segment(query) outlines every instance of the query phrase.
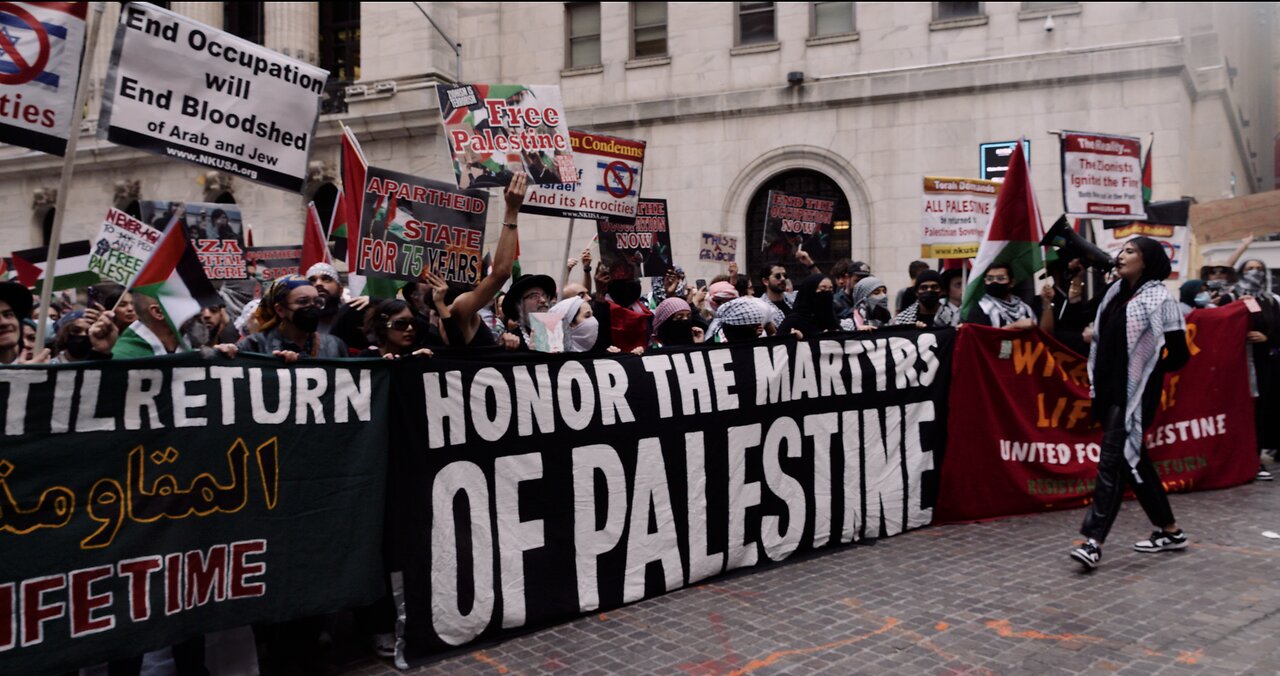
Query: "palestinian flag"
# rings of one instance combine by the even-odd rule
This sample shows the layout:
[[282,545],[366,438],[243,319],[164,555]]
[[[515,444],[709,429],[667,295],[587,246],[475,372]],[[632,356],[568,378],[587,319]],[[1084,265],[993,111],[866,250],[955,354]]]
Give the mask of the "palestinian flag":
[[1039,244],[1044,233],[1023,150],[1023,143],[1017,143],[1011,157],[1005,179],[1000,187],[990,225],[973,263],[971,280],[965,292],[961,309],[962,317],[966,316],[984,294],[984,276],[991,265],[1002,264],[1010,266],[1013,277],[1019,280],[1028,280],[1043,267],[1042,250]]
[[346,257],[349,271],[359,270],[358,247],[368,164],[353,132],[343,124],[341,160],[342,187],[338,199],[340,220],[332,228],[335,233],[342,232],[346,237]]
[[407,282],[400,280],[378,277],[367,277],[353,273],[349,273],[347,287],[353,296],[368,296],[374,299],[394,299]]
[[330,259],[323,228],[314,202],[309,202],[307,209],[307,216],[304,233],[300,269],[304,275],[312,265],[323,262],[328,263]]
[[[99,275],[89,269],[91,245],[89,240],[64,243],[60,245],[55,270],[52,291],[88,287],[101,281]],[[44,247],[12,252],[13,266],[18,282],[39,292],[44,282],[48,249]]]
[[175,335],[181,335],[179,327],[198,314],[201,308],[223,302],[208,278],[194,248],[189,244],[185,228],[177,225],[178,219],[176,215],[166,228],[156,248],[136,276],[129,290],[155,298],[163,309],[167,320]]
[[1148,146],[1142,166],[1142,197],[1144,204],[1151,202],[1153,191],[1153,174],[1151,158],[1152,150],[1154,143],[1153,137]]

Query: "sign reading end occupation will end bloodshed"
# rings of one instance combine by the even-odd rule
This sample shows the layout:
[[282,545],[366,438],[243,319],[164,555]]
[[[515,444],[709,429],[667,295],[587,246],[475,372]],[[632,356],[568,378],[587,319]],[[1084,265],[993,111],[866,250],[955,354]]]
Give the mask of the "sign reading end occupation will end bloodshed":
[[1142,220],[1146,218],[1142,189],[1141,145],[1139,138],[1133,137],[1063,131],[1061,135],[1061,160],[1063,183],[1064,208],[1069,217],[1109,220]]
[[922,211],[921,258],[974,258],[989,226],[994,209],[999,183],[995,181],[959,178],[927,177],[923,178]]
[[521,212],[567,218],[606,219],[619,223],[633,223],[636,217],[641,185],[641,176],[646,146],[645,142],[578,130],[570,130],[569,134],[577,169],[578,183],[558,183],[543,185],[530,185]]

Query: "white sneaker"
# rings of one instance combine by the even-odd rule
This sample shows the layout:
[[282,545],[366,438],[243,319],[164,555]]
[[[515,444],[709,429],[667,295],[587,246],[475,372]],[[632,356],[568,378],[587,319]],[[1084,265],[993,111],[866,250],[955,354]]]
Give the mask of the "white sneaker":
[[1148,553],[1180,550],[1187,547],[1188,541],[1182,529],[1172,533],[1161,531],[1156,531],[1146,540],[1136,542],[1133,546],[1136,551]]
[[1254,478],[1258,481],[1273,481],[1274,477],[1272,473],[1260,466],[1260,468]]
[[374,651],[379,657],[388,658],[395,658],[396,637],[394,633],[384,633],[382,634],[375,634],[373,637]]

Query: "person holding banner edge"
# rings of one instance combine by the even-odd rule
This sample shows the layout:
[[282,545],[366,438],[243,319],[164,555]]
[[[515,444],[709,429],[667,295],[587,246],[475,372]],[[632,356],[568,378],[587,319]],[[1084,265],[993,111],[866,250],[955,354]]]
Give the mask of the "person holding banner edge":
[[1132,545],[1138,552],[1160,552],[1184,549],[1189,541],[1177,524],[1164,489],[1144,446],[1143,435],[1159,404],[1164,374],[1181,369],[1190,359],[1185,336],[1186,325],[1176,300],[1162,283],[1170,274],[1171,264],[1162,246],[1152,238],[1138,237],[1127,242],[1116,259],[1115,272],[1120,278],[1109,287],[1096,315],[1094,340],[1091,344],[1088,365],[1095,418],[1102,423],[1103,430],[1094,495],[1080,530],[1087,540],[1069,555],[1090,571],[1099,565],[1102,547],[1122,503],[1125,487],[1129,484],[1155,529],[1150,537]]

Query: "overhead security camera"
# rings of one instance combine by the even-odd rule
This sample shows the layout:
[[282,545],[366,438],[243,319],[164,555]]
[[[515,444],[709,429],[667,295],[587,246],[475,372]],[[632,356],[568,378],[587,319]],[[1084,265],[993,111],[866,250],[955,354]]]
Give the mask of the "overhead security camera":
[[1055,24],[1052,15],[1046,17],[1044,28],[1045,32],[1053,32],[1055,28]]

